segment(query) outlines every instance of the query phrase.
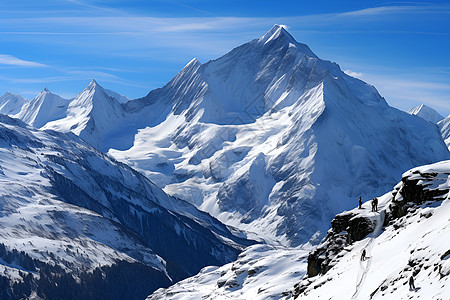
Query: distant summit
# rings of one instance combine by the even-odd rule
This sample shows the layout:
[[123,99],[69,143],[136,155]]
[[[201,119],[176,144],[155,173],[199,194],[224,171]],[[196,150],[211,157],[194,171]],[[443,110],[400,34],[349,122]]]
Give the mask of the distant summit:
[[69,100],[63,98],[50,92],[47,87],[45,88],[39,93],[40,94],[24,105],[18,114],[13,116],[20,119],[26,123],[37,128],[44,126],[48,122],[62,118],[65,114]]
[[426,104],[421,104],[421,105],[414,107],[407,111],[409,114],[418,116],[432,123],[437,123],[445,118],[437,112],[437,111],[430,107],[425,105]]
[[19,95],[8,92],[7,92],[1,96],[0,97],[0,112],[1,114],[12,115],[17,114],[20,110],[24,104],[28,102],[29,101]]

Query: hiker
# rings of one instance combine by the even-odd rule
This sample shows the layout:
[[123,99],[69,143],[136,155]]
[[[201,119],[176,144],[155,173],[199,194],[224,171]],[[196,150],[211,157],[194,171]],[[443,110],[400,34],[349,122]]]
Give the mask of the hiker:
[[409,284],[410,290],[415,290],[414,279],[412,274],[411,277],[409,279]]
[[372,204],[372,212],[377,212],[378,199],[375,197],[374,199],[373,197]]
[[362,199],[360,195],[359,200],[359,209],[363,208],[362,207]]
[[366,251],[364,248],[361,255],[361,261],[365,261],[366,257]]

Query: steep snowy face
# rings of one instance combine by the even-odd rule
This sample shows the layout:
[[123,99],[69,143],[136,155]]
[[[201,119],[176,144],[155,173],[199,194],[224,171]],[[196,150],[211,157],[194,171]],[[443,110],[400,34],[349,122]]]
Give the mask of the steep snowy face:
[[[370,203],[365,203],[361,209],[355,209],[336,216],[332,223],[332,227],[323,243],[308,258],[308,276],[299,283],[294,290],[294,298],[303,299],[404,299],[445,299],[450,292],[450,247],[446,242],[450,236],[449,222],[450,204],[449,194],[450,188],[450,161],[444,161],[435,164],[418,167],[403,174],[402,180],[393,191],[379,198],[378,212],[371,212]],[[409,283],[411,276],[415,286],[411,287]]]
[[[147,300],[166,299],[294,299],[445,299],[450,292],[450,246],[446,242],[450,236],[449,220],[450,206],[450,160],[434,164],[418,167],[404,173],[401,182],[396,185],[393,191],[378,197],[379,201],[377,211],[372,211],[370,200],[360,207],[336,215],[332,222],[326,238],[316,247],[289,248],[264,245],[251,246],[241,253],[235,262],[219,267],[206,267],[197,275],[177,283],[166,289],[160,289],[149,296]],[[416,290],[409,288],[409,280],[412,275]]]
[[436,110],[423,104],[420,105],[409,110],[408,111],[409,114],[418,116],[430,122],[435,124],[444,119],[444,117],[439,114]]
[[[279,108],[289,101],[287,94],[282,97],[281,89],[287,92],[294,90],[300,95],[304,90],[315,86],[323,79],[327,72],[325,68],[318,65],[318,59],[306,45],[297,42],[282,26],[276,25],[260,39],[256,39],[233,50],[219,59],[201,65],[199,61],[194,59],[167,84],[163,88],[150,92],[146,97],[132,101],[125,106],[127,111],[135,112],[139,110],[150,111],[149,106],[154,110],[155,106],[166,105],[160,112],[165,111],[164,118],[170,112],[169,106],[175,115],[183,114],[191,121],[197,117],[202,122],[224,125],[252,123],[277,104]],[[315,68],[315,78],[307,78]]]
[[95,80],[92,80],[84,90],[71,101],[63,118],[59,118],[55,121],[47,123],[41,128],[46,129],[50,129],[62,132],[72,132],[86,141],[96,148],[100,148],[103,143],[103,139],[108,131],[124,117],[123,111],[119,102],[108,94]]
[[450,158],[449,153],[434,125],[388,106],[375,88],[342,72],[337,64],[319,59],[306,45],[299,43],[281,26],[276,25],[262,37],[236,48],[220,58],[203,64],[194,59],[165,86],[149,93],[146,97],[128,102],[124,107],[135,118],[134,125],[142,121],[144,116],[148,116],[148,127],[139,127],[127,150],[109,150],[110,155],[141,170],[168,193],[191,202],[225,222],[265,239],[290,245],[297,245],[319,237],[326,232],[329,222],[336,213],[353,206],[358,197],[368,198],[382,193],[394,184],[403,171],[415,166]]
[[116,99],[119,103],[125,103],[131,100],[127,97],[118,93],[108,89],[104,89],[105,93],[111,97]]
[[444,119],[437,123],[438,126],[440,130],[442,138],[443,138],[448,148],[450,149],[450,115]]
[[61,97],[52,93],[46,88],[42,92],[29,102],[24,105],[18,114],[14,115],[15,118],[19,118],[24,122],[34,127],[39,128],[43,126],[48,122],[60,119],[66,115],[66,111],[69,103],[69,100],[61,98]]
[[[248,241],[236,237],[221,223],[187,203],[170,197],[148,180],[145,176],[99,152],[75,137],[52,131],[41,131],[27,127],[21,121],[0,115],[0,242],[10,250],[17,249],[45,264],[50,259],[64,270],[75,273],[90,270],[100,266],[114,265],[120,261],[151,267],[157,274],[154,282],[161,285],[196,273],[205,265],[220,265],[235,259],[242,245],[250,245]],[[4,264],[1,259],[0,270],[26,268],[22,265]]]
[[28,102],[29,101],[19,95],[10,93],[11,92],[7,92],[1,96],[0,97],[0,112],[1,114],[10,115],[14,115],[20,112],[21,109],[24,104]]

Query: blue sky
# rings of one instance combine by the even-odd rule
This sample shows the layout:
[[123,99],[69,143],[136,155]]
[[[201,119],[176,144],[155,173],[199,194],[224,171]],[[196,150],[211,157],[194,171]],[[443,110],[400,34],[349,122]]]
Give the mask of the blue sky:
[[209,0],[173,1],[169,0],[153,1],[98,0],[24,1],[0,1],[0,94],[10,91],[31,99],[45,87],[56,93],[68,98],[76,95],[94,78],[103,86],[132,98],[144,96],[151,90],[163,85],[194,57],[203,62],[219,57],[239,45],[261,36],[275,24],[287,24],[289,32],[300,42],[305,43],[321,58],[337,62],[342,69],[374,85],[392,106],[404,109],[424,103],[433,107],[445,116],[450,114],[450,1],[436,1],[296,1],[213,1]]

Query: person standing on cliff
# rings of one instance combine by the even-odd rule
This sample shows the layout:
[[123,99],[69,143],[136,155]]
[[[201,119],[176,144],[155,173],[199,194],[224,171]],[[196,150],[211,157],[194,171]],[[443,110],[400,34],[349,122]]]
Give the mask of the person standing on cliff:
[[378,199],[376,197],[374,198],[373,199],[371,203],[372,205],[372,212],[377,212]]
[[359,200],[359,209],[363,208],[362,207],[362,199],[360,195]]

